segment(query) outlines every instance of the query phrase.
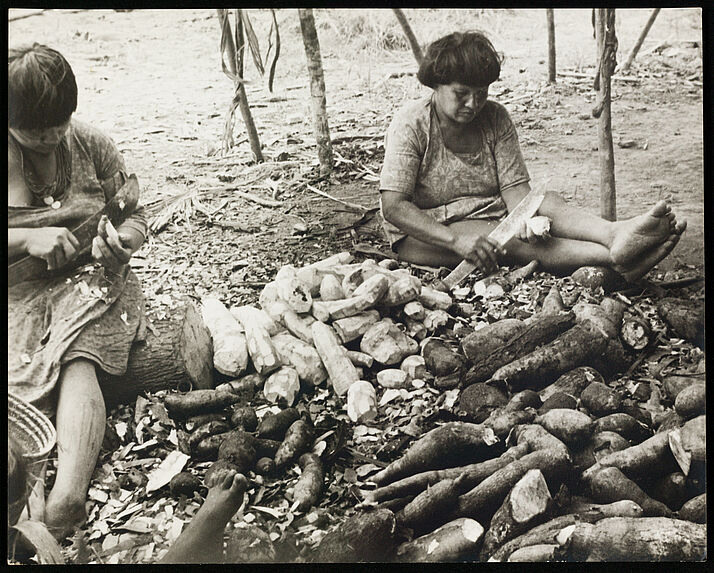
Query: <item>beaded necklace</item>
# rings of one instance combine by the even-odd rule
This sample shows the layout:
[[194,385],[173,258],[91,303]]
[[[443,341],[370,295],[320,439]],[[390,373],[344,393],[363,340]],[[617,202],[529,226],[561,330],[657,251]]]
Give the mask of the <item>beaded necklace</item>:
[[13,138],[20,153],[23,175],[26,184],[35,199],[45,205],[52,206],[58,209],[59,204],[70,184],[72,172],[72,165],[69,148],[66,136],[60,142],[55,150],[56,166],[56,172],[54,180],[50,183],[44,183],[40,181],[30,163],[25,161],[21,145]]

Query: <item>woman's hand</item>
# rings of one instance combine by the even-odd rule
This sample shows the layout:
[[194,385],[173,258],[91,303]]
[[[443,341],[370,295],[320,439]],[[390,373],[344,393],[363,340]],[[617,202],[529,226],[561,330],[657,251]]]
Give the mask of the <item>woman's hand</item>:
[[103,216],[100,221],[98,227],[98,235],[93,239],[92,248],[92,257],[103,266],[110,270],[117,270],[128,263],[133,253],[131,246],[131,239],[130,235],[117,231],[107,217]]
[[499,265],[498,257],[506,254],[504,249],[484,235],[473,236],[465,235],[458,235],[452,249],[464,259],[474,264],[485,274],[490,274],[494,272],[498,269]]
[[547,240],[550,236],[550,227],[551,221],[548,217],[542,216],[535,216],[523,222],[520,228],[516,234],[516,237],[522,241],[532,244]]
[[79,248],[79,243],[75,236],[67,228],[49,227],[42,227],[44,228],[28,229],[26,237],[26,250],[29,255],[46,260],[49,270],[55,270],[64,266],[77,256]]

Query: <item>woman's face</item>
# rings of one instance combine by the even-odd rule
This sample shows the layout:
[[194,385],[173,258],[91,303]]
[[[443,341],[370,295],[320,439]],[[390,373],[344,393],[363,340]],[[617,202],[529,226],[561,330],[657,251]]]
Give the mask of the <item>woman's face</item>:
[[9,128],[9,130],[22,147],[38,153],[46,154],[54,151],[69,129],[70,119],[64,123],[54,127],[39,129],[21,129]]
[[467,124],[474,120],[483,108],[487,99],[489,86],[479,87],[468,86],[457,82],[439,85],[435,89],[435,98],[439,113],[456,124]]

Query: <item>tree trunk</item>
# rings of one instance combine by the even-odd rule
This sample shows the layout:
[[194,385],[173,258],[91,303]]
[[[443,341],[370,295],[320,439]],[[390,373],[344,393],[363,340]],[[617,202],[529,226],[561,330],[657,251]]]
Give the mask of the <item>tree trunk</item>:
[[555,34],[554,9],[546,9],[548,33],[548,82],[552,84],[556,82],[556,57]]
[[651,13],[641,33],[631,51],[626,61],[620,69],[619,71],[624,72],[628,71],[651,28],[661,8],[656,8]]
[[318,148],[318,156],[320,167],[320,173],[323,177],[331,173],[333,165],[333,155],[326,109],[326,101],[324,77],[319,43],[312,9],[302,9],[298,9],[303,40],[306,54],[308,71],[310,76],[310,85],[313,119],[313,126]]
[[204,324],[200,312],[193,303],[188,303],[174,311],[165,319],[153,322],[144,342],[135,342],[131,350],[126,373],[121,376],[100,375],[100,383],[108,408],[133,401],[141,392],[171,389],[178,389],[184,391],[192,389],[207,389],[213,387],[213,350],[209,331]]
[[410,45],[415,58],[420,66],[423,59],[423,55],[421,47],[405,15],[401,9],[395,8],[393,10],[396,17],[403,30],[404,33]]
[[224,148],[229,149],[232,145],[232,133],[235,108],[239,107],[254,158],[257,163],[264,160],[261,149],[261,145],[249,105],[243,82],[244,64],[244,42],[242,21],[240,15],[240,10],[236,10],[235,18],[236,34],[235,41],[231,33],[230,23],[228,19],[228,11],[224,9],[218,9],[218,13],[220,25],[225,38],[225,45],[221,47],[226,51],[229,72],[233,77],[235,92],[233,101],[227,115],[224,131]]
[[598,143],[600,159],[600,185],[601,189],[600,204],[601,217],[610,221],[616,220],[616,201],[614,155],[611,122],[611,77],[614,71],[616,61],[617,41],[615,34],[615,10],[599,8],[595,10],[595,32],[597,44],[599,66],[596,72],[595,86],[598,91],[598,103],[593,112],[593,116],[599,118],[598,129]]

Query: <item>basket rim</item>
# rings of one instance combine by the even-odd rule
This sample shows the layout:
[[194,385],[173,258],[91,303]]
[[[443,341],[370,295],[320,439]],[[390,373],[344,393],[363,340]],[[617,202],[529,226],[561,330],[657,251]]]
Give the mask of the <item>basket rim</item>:
[[[26,439],[18,440],[25,458],[30,459],[37,459],[45,456],[51,451],[56,442],[56,430],[48,417],[33,405],[12,392],[8,391],[8,435],[12,438],[13,432],[17,435],[22,434]],[[32,443],[32,449],[28,451],[28,445]]]

